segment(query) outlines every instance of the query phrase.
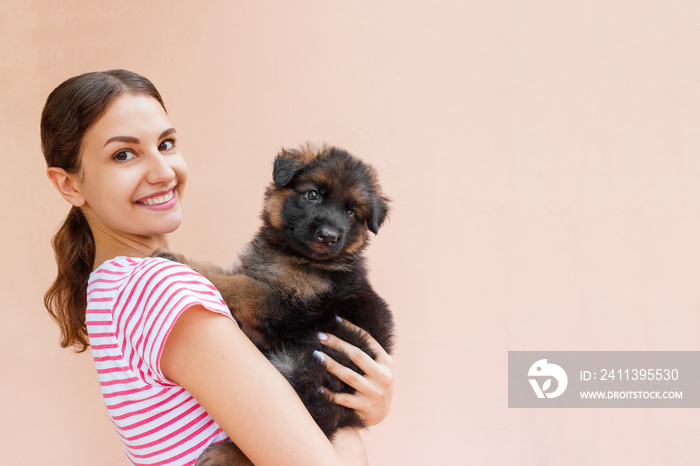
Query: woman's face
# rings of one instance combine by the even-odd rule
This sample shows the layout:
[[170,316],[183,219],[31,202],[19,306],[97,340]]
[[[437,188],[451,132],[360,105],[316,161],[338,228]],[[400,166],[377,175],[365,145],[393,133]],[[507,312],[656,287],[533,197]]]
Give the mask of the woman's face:
[[158,101],[151,97],[134,94],[124,94],[112,101],[104,113],[86,133],[83,139],[81,154],[81,167],[77,176],[80,192],[84,203],[81,207],[93,230],[97,228],[109,234],[122,234],[151,237],[169,233],[177,229],[181,221],[181,210],[180,205],[188,172],[186,164],[176,144],[176,135],[165,111]]

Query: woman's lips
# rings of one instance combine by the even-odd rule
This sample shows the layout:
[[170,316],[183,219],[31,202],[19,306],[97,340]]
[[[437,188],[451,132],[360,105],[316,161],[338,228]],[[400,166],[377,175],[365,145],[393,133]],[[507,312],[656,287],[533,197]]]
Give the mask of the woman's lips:
[[177,193],[174,187],[165,193],[143,198],[133,203],[139,206],[153,210],[166,210],[177,204]]

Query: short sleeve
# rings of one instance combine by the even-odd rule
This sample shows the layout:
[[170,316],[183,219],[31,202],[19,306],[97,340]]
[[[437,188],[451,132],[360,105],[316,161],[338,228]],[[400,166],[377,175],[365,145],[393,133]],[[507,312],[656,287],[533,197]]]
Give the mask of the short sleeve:
[[199,305],[210,311],[227,317],[233,320],[229,310],[218,291],[206,278],[184,265],[161,258],[147,258],[136,269],[121,291],[115,307],[115,328],[117,338],[122,347],[122,352],[131,370],[145,382],[150,384],[171,386],[175,384],[163,375],[160,366],[160,360],[165,342],[176,321],[184,311],[193,306]]

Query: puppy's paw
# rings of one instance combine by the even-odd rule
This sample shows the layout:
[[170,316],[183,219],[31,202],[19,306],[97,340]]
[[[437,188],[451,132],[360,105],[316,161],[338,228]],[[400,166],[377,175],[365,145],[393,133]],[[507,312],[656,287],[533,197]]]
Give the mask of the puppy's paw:
[[186,261],[185,257],[180,254],[171,251],[160,249],[158,249],[152,253],[150,257],[158,257],[181,263],[185,263]]
[[202,454],[197,461],[195,466],[253,466],[253,464],[237,446],[229,441],[225,443],[222,443],[210,445]]

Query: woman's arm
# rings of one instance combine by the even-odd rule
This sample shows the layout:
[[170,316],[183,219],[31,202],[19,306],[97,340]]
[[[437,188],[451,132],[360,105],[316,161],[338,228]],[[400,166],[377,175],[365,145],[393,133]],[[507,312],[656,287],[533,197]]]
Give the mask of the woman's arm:
[[367,464],[362,442],[356,429],[342,429],[332,444],[317,426],[290,385],[249,340],[232,320],[208,311],[200,306],[193,306],[180,316],[167,339],[161,358],[161,370],[166,377],[189,391],[235,443],[256,464],[320,465]]

